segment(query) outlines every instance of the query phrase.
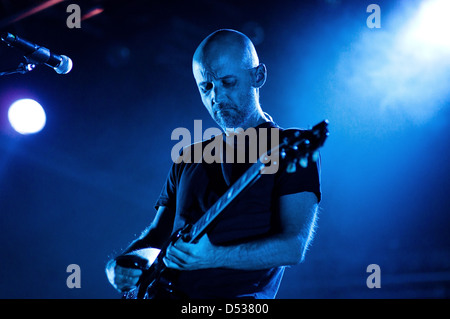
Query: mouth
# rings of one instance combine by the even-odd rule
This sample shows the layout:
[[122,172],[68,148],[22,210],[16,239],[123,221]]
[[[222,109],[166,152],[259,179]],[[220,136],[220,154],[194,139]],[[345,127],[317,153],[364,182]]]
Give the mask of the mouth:
[[233,111],[234,113],[235,109],[234,108],[226,105],[219,105],[215,108],[214,112],[215,114],[220,113]]
[[219,118],[225,119],[230,117],[234,111],[232,108],[222,108],[220,109],[216,109],[218,110],[214,111],[214,116],[216,119]]

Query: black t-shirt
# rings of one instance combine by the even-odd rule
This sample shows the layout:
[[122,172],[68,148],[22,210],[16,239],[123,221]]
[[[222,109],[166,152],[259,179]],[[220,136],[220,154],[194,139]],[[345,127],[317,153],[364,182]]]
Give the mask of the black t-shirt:
[[[216,245],[228,245],[241,243],[276,234],[279,230],[279,214],[277,210],[279,197],[285,195],[306,191],[315,193],[319,202],[321,198],[320,181],[320,161],[310,162],[306,168],[298,166],[294,173],[287,173],[285,165],[282,160],[277,172],[273,174],[264,174],[253,184],[242,192],[220,215],[207,233],[212,243]],[[216,162],[208,164],[201,160],[193,160],[189,163],[185,160],[172,165],[165,184],[156,203],[156,207],[163,206],[169,207],[176,212],[173,228],[174,232],[189,223],[195,223],[253,163],[241,163],[227,163]],[[219,268],[177,272],[177,281],[173,284],[190,298],[237,298],[241,297],[262,298],[275,298],[285,267],[249,271]],[[280,129],[273,122],[266,122],[256,127],[257,131],[262,128],[267,129]],[[200,143],[203,151],[214,138]],[[273,147],[279,142],[271,144],[269,132],[267,150]],[[183,150],[184,155],[192,151],[193,145]],[[283,130],[279,130],[281,137]]]

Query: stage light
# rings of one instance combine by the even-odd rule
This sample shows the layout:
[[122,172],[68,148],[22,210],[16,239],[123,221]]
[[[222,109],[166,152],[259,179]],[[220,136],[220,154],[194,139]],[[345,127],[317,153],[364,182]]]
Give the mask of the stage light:
[[404,3],[385,16],[383,26],[378,30],[369,29],[363,30],[358,40],[352,44],[352,50],[344,52],[341,56],[335,78],[344,85],[340,90],[342,99],[338,103],[352,106],[352,114],[358,113],[359,123],[363,117],[370,122],[376,121],[379,131],[395,129],[404,124],[422,125],[428,123],[443,109],[449,107],[450,67],[450,41],[448,35],[450,28],[450,20],[446,16],[450,10],[450,0],[430,0],[419,2],[414,5]]
[[30,99],[22,99],[13,103],[10,107],[8,113],[8,118],[10,123],[14,130],[21,134],[31,134],[36,133],[42,130],[45,125],[46,121],[46,115],[44,110],[40,104],[34,100]]
[[395,105],[402,107],[416,122],[426,121],[435,115],[444,105],[448,91],[450,68],[450,42],[447,34],[450,29],[450,21],[447,16],[450,11],[450,0],[429,0],[423,2],[416,8],[416,12],[412,14],[406,22],[393,37],[393,44],[387,51],[384,67],[386,83],[389,83],[391,91],[384,105],[390,108]]
[[419,7],[417,12],[407,24],[401,33],[401,38],[400,43],[410,51],[415,52],[414,57],[419,60],[428,63],[442,63],[443,60],[448,60],[450,56],[450,41],[448,35],[450,28],[450,19],[446,16],[450,10],[450,1],[446,0],[431,0],[429,1],[424,1]]
[[430,1],[426,1],[422,3],[417,15],[410,27],[410,34],[411,40],[435,50],[444,50],[448,52],[450,51],[450,41],[448,35],[450,28],[450,19],[447,18],[450,11],[450,1],[446,0],[432,0]]

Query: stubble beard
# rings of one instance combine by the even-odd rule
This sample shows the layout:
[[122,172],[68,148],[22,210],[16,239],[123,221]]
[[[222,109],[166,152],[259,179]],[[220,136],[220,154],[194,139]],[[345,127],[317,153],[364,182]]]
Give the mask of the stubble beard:
[[242,107],[229,103],[222,103],[218,110],[214,112],[214,119],[219,126],[225,131],[227,129],[231,129],[244,128],[256,111],[256,109],[250,105],[246,105]]

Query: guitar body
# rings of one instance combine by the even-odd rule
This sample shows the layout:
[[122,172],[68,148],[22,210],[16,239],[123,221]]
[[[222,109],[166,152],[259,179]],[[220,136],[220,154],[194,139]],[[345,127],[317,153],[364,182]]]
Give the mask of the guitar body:
[[135,255],[123,255],[116,258],[117,265],[126,268],[130,268],[141,269],[143,272],[139,281],[136,287],[123,293],[122,299],[150,299],[165,298],[180,299],[184,297],[182,293],[175,290],[172,286],[172,281],[174,278],[174,270],[168,269],[163,262],[167,248],[181,237],[187,238],[188,230],[190,229],[190,225],[188,225],[173,234],[159,252],[159,253],[149,268],[144,267],[148,261],[145,256],[140,257]]
[[[138,286],[124,293],[122,297],[124,299],[157,299],[159,294],[164,294],[171,293],[170,289],[166,289],[160,282],[166,267],[158,261],[155,261],[152,265],[148,270],[143,270],[142,279],[138,282]],[[170,286],[170,282],[166,285]]]

